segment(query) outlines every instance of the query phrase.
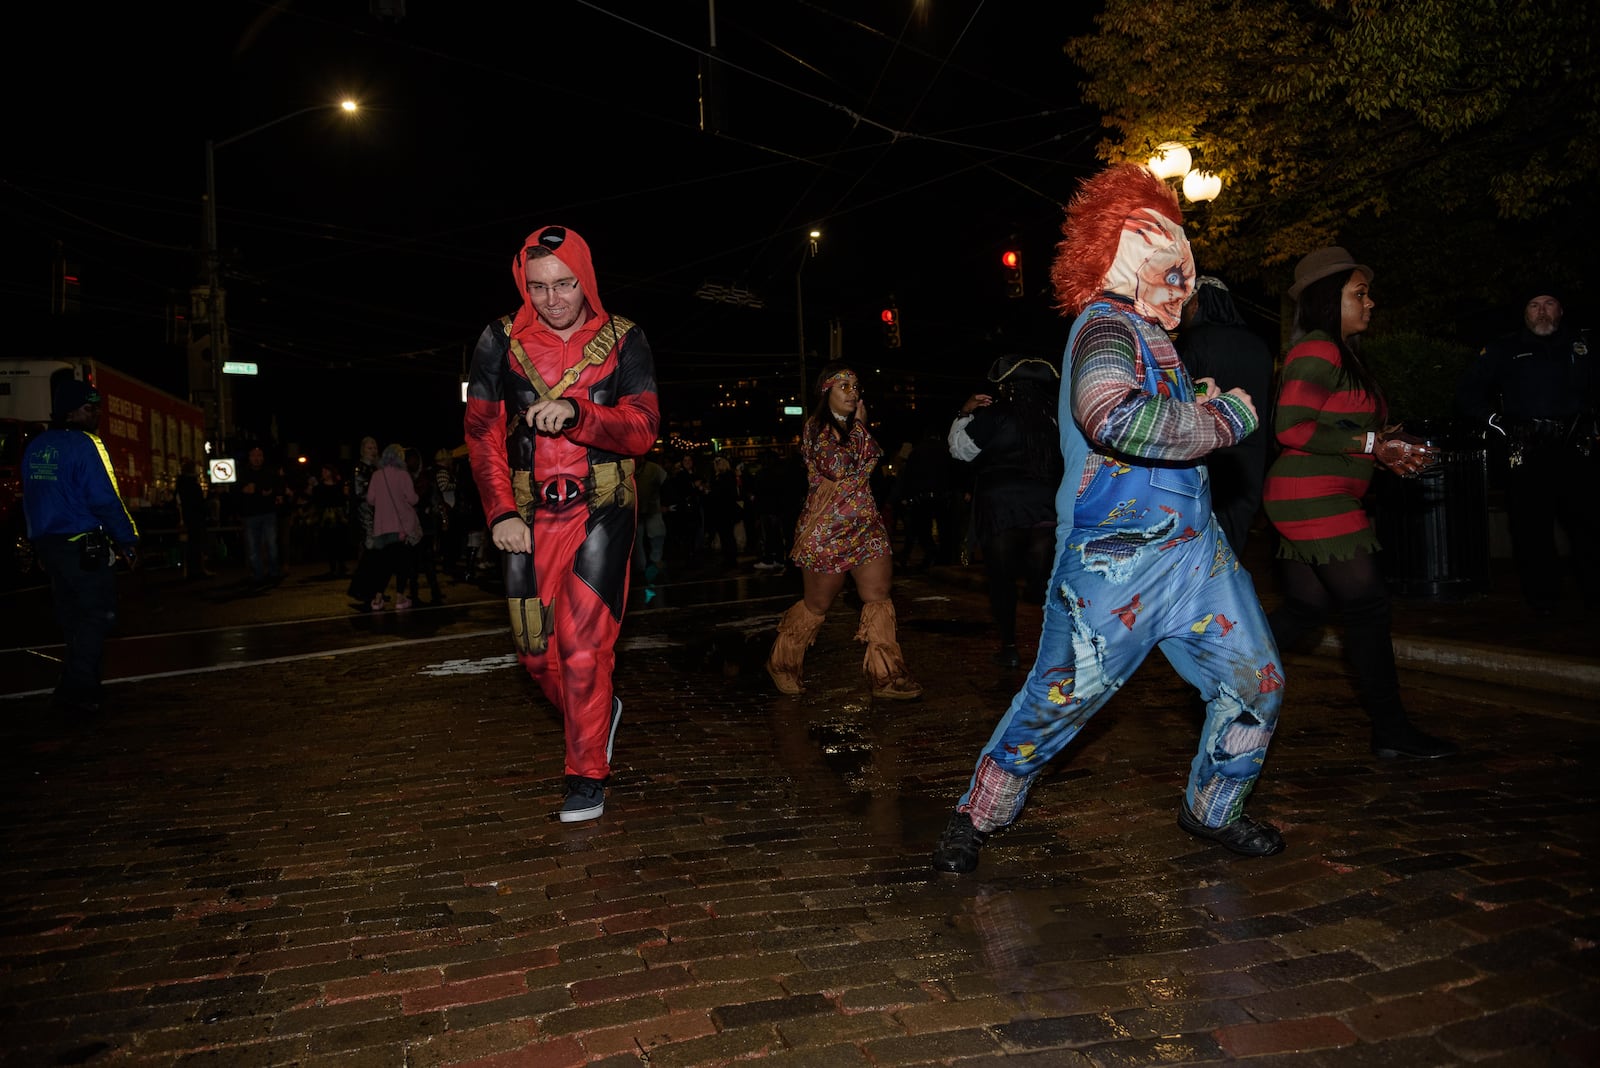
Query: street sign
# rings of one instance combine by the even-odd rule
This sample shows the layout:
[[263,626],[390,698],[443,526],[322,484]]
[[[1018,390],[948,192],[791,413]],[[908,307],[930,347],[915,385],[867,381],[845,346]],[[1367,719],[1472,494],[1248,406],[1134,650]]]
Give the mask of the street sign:
[[795,416],[804,414],[803,407],[795,405],[785,405],[783,408],[783,415],[788,416]]
[[249,362],[225,361],[223,367],[223,374],[248,375],[254,376],[258,374],[257,364]]
[[209,461],[209,479],[212,484],[231,484],[237,481],[235,462],[229,457],[228,459],[213,459]]

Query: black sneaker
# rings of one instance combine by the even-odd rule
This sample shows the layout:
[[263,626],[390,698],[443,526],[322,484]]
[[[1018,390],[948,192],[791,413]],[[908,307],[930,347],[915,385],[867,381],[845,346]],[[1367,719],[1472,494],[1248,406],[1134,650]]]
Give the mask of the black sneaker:
[[1416,759],[1435,759],[1458,753],[1460,746],[1455,742],[1430,735],[1407,723],[1397,727],[1393,727],[1383,730],[1374,729],[1372,737],[1372,751],[1381,759],[1411,758]]
[[559,820],[564,823],[581,822],[595,819],[603,814],[605,802],[604,784],[601,780],[569,775],[566,779],[567,794],[558,814]]
[[1219,827],[1206,826],[1188,810],[1186,803],[1180,803],[1177,822],[1181,829],[1194,836],[1216,842],[1237,853],[1248,856],[1269,856],[1282,852],[1287,846],[1281,834],[1275,827],[1242,815]]
[[973,871],[977,866],[980,850],[989,837],[988,833],[979,831],[974,826],[969,815],[959,811],[952,814],[932,854],[932,866],[936,871],[961,874]]

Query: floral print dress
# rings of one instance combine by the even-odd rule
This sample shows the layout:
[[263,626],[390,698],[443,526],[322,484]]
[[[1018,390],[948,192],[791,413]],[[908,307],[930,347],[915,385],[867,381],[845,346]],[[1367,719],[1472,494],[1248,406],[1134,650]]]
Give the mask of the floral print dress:
[[883,451],[861,422],[853,422],[849,434],[843,440],[830,428],[821,428],[815,420],[807,420],[802,435],[802,453],[806,463],[809,486],[806,507],[798,523],[791,558],[800,568],[817,573],[843,573],[876,559],[892,555],[888,534],[871,491],[870,477]]

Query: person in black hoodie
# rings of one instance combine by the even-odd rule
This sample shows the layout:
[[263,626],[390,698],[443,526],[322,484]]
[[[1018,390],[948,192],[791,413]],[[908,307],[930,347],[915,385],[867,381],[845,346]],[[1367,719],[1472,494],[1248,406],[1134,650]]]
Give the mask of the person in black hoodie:
[[[1199,276],[1193,296],[1184,307],[1176,348],[1192,379],[1213,378],[1221,391],[1241,386],[1253,399],[1271,397],[1274,359],[1265,341],[1248,327],[1223,281],[1211,276]],[[1261,506],[1263,484],[1267,467],[1269,435],[1260,425],[1239,443],[1213,451],[1205,460],[1211,484],[1213,511],[1236,556],[1243,552],[1250,528]],[[1270,415],[1263,413],[1262,426],[1271,426]]]

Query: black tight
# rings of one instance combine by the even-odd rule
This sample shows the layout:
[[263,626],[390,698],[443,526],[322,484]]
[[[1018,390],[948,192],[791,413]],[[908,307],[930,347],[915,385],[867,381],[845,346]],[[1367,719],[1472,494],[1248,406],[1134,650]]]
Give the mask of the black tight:
[[1376,726],[1404,720],[1390,630],[1390,601],[1374,557],[1364,550],[1351,559],[1315,565],[1280,559],[1278,565],[1283,602],[1268,618],[1281,655],[1312,631],[1321,627],[1336,609],[1342,620],[1345,652],[1355,673],[1355,683],[1362,705]]

